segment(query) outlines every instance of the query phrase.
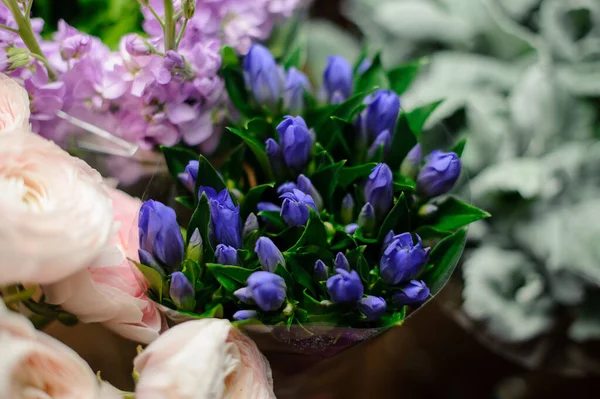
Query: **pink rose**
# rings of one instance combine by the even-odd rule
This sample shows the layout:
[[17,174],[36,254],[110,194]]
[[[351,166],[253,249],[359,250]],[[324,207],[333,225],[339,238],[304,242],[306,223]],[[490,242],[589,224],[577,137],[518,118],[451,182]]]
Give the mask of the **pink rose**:
[[120,263],[116,266],[105,266],[97,264],[75,274],[64,280],[49,286],[43,286],[49,303],[60,305],[65,310],[76,315],[83,323],[98,322],[126,338],[146,344],[157,338],[163,326],[163,318],[155,303],[145,295],[145,288],[140,282],[144,280],[142,276],[136,276],[137,269],[132,268],[127,258],[138,261],[139,240],[138,235],[138,214],[142,202],[118,190],[109,189],[113,202],[114,221],[119,225],[118,234],[107,251],[119,253]]
[[0,73],[0,134],[16,131],[29,131],[30,104],[28,94],[25,89],[16,82],[4,74]]
[[[79,357],[74,351],[60,342],[36,330],[27,319],[18,314],[8,311],[0,299],[0,347],[2,351],[0,358],[0,398],[21,399],[43,398],[48,399],[97,399],[101,397],[100,386],[93,372],[84,360]],[[111,397],[102,393],[102,397],[107,399]]]
[[111,200],[99,173],[81,160],[70,155],[52,142],[30,132],[16,131],[0,135],[0,214],[2,218],[0,225],[0,286],[17,283],[31,283],[48,284],[57,282],[99,260],[105,265],[120,261],[105,249],[114,233]]
[[257,348],[255,343],[232,326],[229,321],[218,319],[191,320],[167,331],[145,349],[134,361],[135,370],[141,375],[136,388],[136,399],[193,399],[216,398],[243,399],[275,399],[271,370],[267,361]]

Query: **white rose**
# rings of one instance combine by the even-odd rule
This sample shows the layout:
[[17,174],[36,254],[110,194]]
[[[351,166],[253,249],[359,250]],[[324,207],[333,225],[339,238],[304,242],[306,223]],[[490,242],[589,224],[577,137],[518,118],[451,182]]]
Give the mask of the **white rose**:
[[30,104],[28,94],[25,89],[16,82],[4,74],[0,73],[0,134],[12,132],[16,130],[29,130]]
[[0,358],[0,398],[21,399],[96,399],[101,397],[110,398],[106,393],[100,391],[100,387],[94,374],[87,363],[68,347],[56,340],[34,329],[30,322],[21,315],[8,311],[0,299],[0,347],[2,351]]
[[255,343],[232,326],[229,321],[218,319],[203,319],[185,322],[167,331],[145,349],[134,361],[135,370],[141,375],[136,388],[136,399],[208,399],[215,398],[238,399],[275,399],[271,370],[267,361],[257,348]]
[[2,218],[0,225],[0,285],[19,283],[30,283],[49,284],[60,280],[99,261],[105,266],[121,263],[121,254],[117,251],[105,251],[114,231],[111,200],[98,172],[79,159],[71,156],[52,142],[29,132],[17,131],[0,135],[0,214]]

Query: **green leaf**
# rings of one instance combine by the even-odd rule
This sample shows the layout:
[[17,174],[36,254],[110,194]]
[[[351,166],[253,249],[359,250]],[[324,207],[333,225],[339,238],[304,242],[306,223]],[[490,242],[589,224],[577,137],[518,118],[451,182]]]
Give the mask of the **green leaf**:
[[209,231],[211,220],[210,207],[207,196],[203,193],[193,214],[190,220],[187,231],[186,244],[189,244],[191,237],[196,229],[198,229],[203,240],[204,256],[204,261],[209,261],[213,259],[214,255],[214,251],[210,242]]
[[201,270],[200,264],[194,260],[186,259],[183,263],[183,269],[182,271],[191,283],[195,290]]
[[188,149],[175,147],[171,147],[161,146],[161,150],[165,158],[166,163],[170,174],[174,177],[176,181],[179,181],[178,175],[184,172],[185,168],[189,163],[191,161],[196,161],[199,156],[192,151]]
[[412,131],[409,125],[406,113],[402,112],[398,120],[392,140],[387,161],[388,166],[393,170],[398,170],[402,161],[413,147],[417,144],[417,139],[415,135]]
[[151,290],[157,295],[159,304],[162,301],[163,293],[163,289],[165,285],[166,277],[158,271],[148,266],[139,263],[129,259],[140,271],[144,276],[149,285]]
[[303,309],[305,309],[310,315],[321,314],[325,314],[329,308],[322,304],[312,296],[305,290],[303,292],[303,299],[301,304]]
[[414,231],[421,237],[424,242],[431,240],[436,240],[444,238],[453,233],[450,231],[443,231],[431,226],[425,225],[427,226],[421,226]]
[[339,173],[346,161],[344,160],[335,164],[334,164],[321,169],[316,172],[310,178],[313,185],[323,198],[326,209],[334,209],[332,202],[332,198],[336,187]]
[[274,271],[274,273],[282,277],[285,281],[287,289],[287,295],[289,299],[293,299],[293,290],[295,286],[295,282],[292,276],[284,266],[280,264],[278,264]]
[[462,229],[442,240],[432,250],[428,261],[428,265],[423,274],[418,278],[425,281],[433,296],[441,290],[452,274],[462,254],[466,241],[467,233],[467,229]]
[[185,207],[193,209],[195,207],[194,202],[194,200],[192,196],[180,196],[175,198],[175,201],[185,206]]
[[376,163],[367,163],[361,165],[349,167],[344,167],[339,171],[338,176],[338,184],[341,188],[345,188],[357,180],[363,179],[367,177],[371,172],[373,168],[378,164]]
[[346,139],[346,137],[352,137],[355,132],[354,126],[350,123],[343,120],[336,116],[332,116],[331,119],[317,134],[319,140],[323,139],[324,146],[328,151],[333,152],[338,146],[341,146],[344,152],[344,157],[348,157],[351,155],[351,151]]
[[327,234],[326,229],[323,222],[320,218],[317,212],[316,212],[311,208],[309,208],[310,212],[310,216],[304,232],[296,244],[288,251],[293,252],[297,250],[301,247],[312,245],[322,246],[327,243]]
[[388,72],[388,79],[390,84],[390,88],[399,95],[401,95],[407,90],[418,74],[422,66],[428,62],[425,58],[420,60],[412,61],[397,67],[389,71]]
[[248,91],[246,90],[243,75],[239,68],[226,66],[227,67],[221,69],[221,74],[224,80],[226,90],[235,108],[243,115],[247,117],[253,114],[253,109],[250,103],[250,97]]
[[368,237],[363,234],[363,229],[361,225],[356,231],[352,237],[357,240],[365,244],[370,244],[377,243],[378,239],[374,237],[370,236]]
[[224,313],[223,304],[218,304],[209,308],[204,312],[200,314],[195,313],[191,312],[179,311],[178,312],[187,316],[194,319],[217,318],[223,318]]
[[365,285],[368,285],[369,281],[369,265],[364,255],[362,255],[358,257],[357,267],[357,271],[362,280]]
[[395,192],[402,191],[407,191],[412,192],[416,190],[416,182],[412,179],[406,176],[399,174],[398,173],[395,177],[394,182],[394,190]]
[[283,61],[283,65],[286,71],[287,70],[292,67],[297,69],[301,69],[301,63],[302,59],[303,51],[304,50],[302,46],[296,46],[293,50],[286,55]]
[[439,100],[432,103],[424,105],[413,110],[406,114],[410,128],[416,137],[419,137],[421,133],[426,121],[429,117],[435,110],[444,100]]
[[269,160],[265,150],[264,144],[260,143],[256,139],[249,136],[245,133],[235,128],[231,127],[226,127],[229,131],[238,136],[245,142],[256,157],[264,172],[267,176],[268,180],[273,180],[273,174]]
[[247,122],[245,128],[247,135],[257,140],[264,142],[268,138],[273,137],[276,131],[274,126],[264,118],[258,117]]
[[228,46],[224,46],[221,48],[222,66],[223,67],[238,67],[240,66],[240,62],[236,53],[234,49]]
[[358,260],[364,253],[367,247],[366,245],[363,245],[358,247],[347,252],[345,256],[348,260],[348,261],[352,268],[358,270]]
[[386,313],[380,320],[380,325],[387,328],[395,326],[398,326],[402,324],[405,318],[406,314],[406,307],[402,307],[400,311],[395,312],[391,314]]
[[467,142],[467,140],[468,139],[464,138],[455,143],[455,144],[450,150],[450,152],[453,152],[457,154],[459,158],[460,157],[461,157]]
[[307,289],[312,295],[316,295],[315,288],[312,282],[312,276],[297,262],[290,255],[286,259],[286,263],[291,272],[292,275],[299,284]]
[[410,231],[410,213],[407,201],[404,193],[402,193],[396,202],[381,226],[377,240],[378,242],[383,243],[386,235],[392,230],[397,234]]
[[379,88],[385,87],[387,83],[386,78],[381,62],[381,57],[379,53],[373,58],[371,66],[363,73],[356,78],[355,87],[354,91],[358,92],[365,91],[370,89]]
[[246,269],[238,266],[223,265],[211,263],[207,263],[206,267],[223,287],[229,292],[233,292],[242,286],[245,286],[247,279],[255,270]]
[[[198,174],[195,191],[197,193],[200,186],[212,187],[214,189],[218,192],[226,188],[226,184],[216,170],[212,165],[209,160],[202,155],[200,155],[199,159],[199,165]],[[231,197],[235,204],[236,200],[235,197]]]
[[256,210],[256,206],[260,201],[263,194],[265,190],[269,189],[274,187],[274,183],[270,183],[256,186],[249,190],[245,196],[241,206],[240,214],[243,222],[250,213]]
[[433,219],[427,221],[427,225],[431,225],[434,229],[442,231],[453,231],[457,229],[479,220],[491,217],[489,213],[464,202],[461,201],[454,197],[448,197],[445,201],[438,205],[438,209],[435,213]]
[[265,219],[266,221],[267,222],[273,225],[279,231],[287,229],[287,225],[280,215],[280,213],[276,211],[261,211],[256,215],[258,216]]

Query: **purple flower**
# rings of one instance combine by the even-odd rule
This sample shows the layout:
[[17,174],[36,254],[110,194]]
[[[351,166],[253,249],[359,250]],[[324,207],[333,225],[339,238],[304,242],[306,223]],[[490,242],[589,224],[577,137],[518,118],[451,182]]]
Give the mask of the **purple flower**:
[[275,172],[280,171],[283,166],[283,156],[279,145],[274,139],[270,138],[265,141],[265,150],[272,168]]
[[90,51],[92,44],[92,40],[89,36],[81,34],[77,34],[68,37],[63,40],[60,45],[60,52],[61,56],[64,60],[77,59],[82,57],[86,55]]
[[361,210],[358,219],[358,224],[362,229],[364,233],[368,235],[373,233],[375,229],[376,220],[375,216],[375,212],[373,207],[370,203],[366,203]]
[[251,234],[256,231],[258,231],[259,227],[258,221],[256,216],[254,213],[250,213],[244,223],[243,232],[243,239],[247,238]]
[[314,277],[315,277],[317,281],[324,281],[328,279],[328,275],[327,268],[325,264],[322,260],[318,260],[315,262],[314,269]]
[[237,250],[233,247],[222,244],[218,244],[215,251],[215,255],[217,263],[224,265],[232,265],[234,266],[239,265]]
[[369,159],[375,156],[380,147],[382,147],[384,157],[388,153],[390,148],[392,137],[388,130],[384,130],[378,135],[374,141],[369,149],[367,155]]
[[138,225],[139,229],[139,242],[140,248],[152,255],[153,257],[172,270],[176,270],[180,268],[184,253],[184,244],[182,234],[176,219],[176,215],[174,210],[157,201],[151,200],[144,202],[141,206]]
[[241,234],[242,230],[240,214],[240,206],[235,206],[227,189],[223,189],[217,197],[210,199],[211,219],[211,225],[213,233],[217,243],[228,245],[236,249],[242,248],[242,239]]
[[350,271],[350,266],[348,261],[344,254],[342,252],[338,252],[335,258],[334,263],[334,268],[337,269],[342,269],[346,271]]
[[173,50],[166,51],[164,63],[165,68],[171,71],[176,70],[184,70],[186,66],[183,56],[179,53]]
[[362,61],[359,65],[357,70],[357,74],[360,75],[364,74],[372,65],[372,60],[368,58],[366,58],[362,60]]
[[384,217],[391,208],[393,201],[393,177],[392,172],[388,166],[384,163],[380,163],[374,168],[368,178],[364,191],[366,201],[372,204],[376,214],[380,218]]
[[257,311],[251,310],[239,310],[233,314],[233,320],[237,321],[241,321],[251,319],[257,318],[258,314]]
[[420,144],[416,144],[409,152],[403,161],[400,168],[400,172],[404,175],[413,179],[417,176],[422,159],[422,150]]
[[392,297],[394,304],[399,307],[405,305],[415,306],[415,307],[419,306],[425,302],[429,296],[430,290],[423,281],[412,280],[402,287],[400,291],[396,292]]
[[281,215],[284,220],[290,227],[304,225],[308,222],[310,215],[309,207],[314,209],[316,212],[316,206],[313,199],[310,195],[306,194],[299,190],[295,189],[292,193],[285,193],[279,197],[284,199],[281,210]]
[[152,50],[148,42],[142,38],[138,35],[134,34],[126,35],[125,42],[126,50],[130,55],[135,56],[146,56],[151,54]]
[[272,240],[266,237],[260,237],[257,241],[255,245],[255,251],[258,257],[260,263],[264,270],[268,272],[274,272],[278,264],[280,264],[285,267],[285,260],[281,252],[273,242]]
[[340,103],[346,100],[352,94],[353,86],[353,74],[352,67],[347,60],[340,56],[330,56],[328,59],[328,64],[324,72],[324,86],[328,102],[332,104]]
[[359,303],[359,309],[366,317],[365,321],[375,321],[381,318],[385,314],[386,308],[386,302],[383,298],[374,296],[367,296],[361,299]]
[[421,195],[427,198],[438,196],[447,192],[454,186],[461,172],[461,162],[457,155],[453,152],[447,153],[440,151],[433,151],[426,159],[426,163],[417,176],[417,192]]
[[330,297],[333,302],[342,303],[350,303],[360,301],[364,292],[364,288],[358,274],[353,270],[349,272],[342,269],[336,269],[337,274],[329,278],[326,283],[326,286]]
[[193,287],[185,275],[181,272],[175,272],[171,274],[171,279],[169,291],[169,294],[173,302],[177,307],[179,309],[186,311],[193,311],[196,303],[195,298],[195,293]]
[[297,179],[297,188],[301,191],[311,196],[314,201],[317,210],[323,209],[323,201],[322,197],[318,191],[313,185],[309,178],[302,174],[300,174]]
[[178,177],[181,182],[189,191],[193,193],[195,189],[196,182],[198,175],[199,165],[199,161],[194,161],[189,162],[185,168],[184,172],[179,174]]
[[351,235],[354,234],[359,227],[360,226],[356,223],[350,223],[344,227],[344,229],[346,233]]
[[251,304],[254,303],[263,311],[275,311],[281,307],[285,300],[287,287],[283,278],[273,273],[262,271],[252,273],[247,281],[247,286],[236,291],[234,294],[240,301]]
[[395,131],[396,122],[400,111],[400,101],[398,95],[394,92],[390,90],[379,90],[366,98],[364,103],[369,104],[360,117],[361,121],[360,124],[364,135],[369,137],[374,138],[382,132],[387,130],[389,134]]
[[243,61],[244,77],[247,85],[253,93],[254,98],[259,105],[264,105],[272,109],[276,107],[284,91],[284,79],[282,70],[275,62],[274,58],[267,48],[259,44],[253,44]]
[[287,71],[284,98],[284,106],[291,114],[302,114],[304,107],[304,92],[310,90],[311,88],[310,84],[306,75],[296,69],[296,68],[292,67]]
[[193,232],[188,244],[187,251],[187,258],[199,262],[201,262],[203,254],[203,240],[198,228],[196,228]]
[[298,186],[293,182],[288,182],[281,184],[277,189],[277,193],[280,195],[285,194],[283,193],[293,192],[293,190],[298,189]]
[[385,249],[380,262],[380,274],[382,279],[386,284],[394,286],[411,279],[419,273],[426,264],[429,252],[429,248],[423,248],[421,238],[417,235],[417,244],[413,244],[413,239],[410,233],[404,233],[397,236]]
[[303,118],[299,116],[298,117],[286,116],[282,122],[276,128],[280,136],[281,149],[284,160],[287,166],[297,171],[302,170],[308,161],[312,151],[313,139]]
[[269,202],[259,202],[257,205],[257,209],[260,213],[261,211],[278,212],[278,214],[281,210],[281,207],[273,203]]

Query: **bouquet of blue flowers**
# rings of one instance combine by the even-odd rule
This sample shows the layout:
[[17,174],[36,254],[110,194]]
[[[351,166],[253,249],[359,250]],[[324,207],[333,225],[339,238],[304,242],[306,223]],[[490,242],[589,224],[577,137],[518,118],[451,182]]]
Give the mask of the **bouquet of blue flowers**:
[[408,112],[401,108],[400,96],[417,72],[418,62],[385,71],[378,56],[359,59],[354,66],[340,56],[329,57],[322,88],[316,92],[300,69],[300,49],[291,49],[277,61],[264,46],[256,43],[242,59],[229,47],[223,47],[221,73],[233,107],[229,113],[228,134],[221,140],[220,159],[210,160],[185,147],[162,147],[169,171],[181,187],[174,208],[150,199],[142,205],[139,220],[139,268],[149,289],[148,295],[165,308],[172,322],[205,317],[227,318],[249,331],[266,333],[302,352],[341,349],[400,323],[440,291],[454,270],[466,241],[466,225],[490,215],[447,194],[460,176],[463,141],[446,150],[428,148],[419,142],[420,129],[439,102]]

